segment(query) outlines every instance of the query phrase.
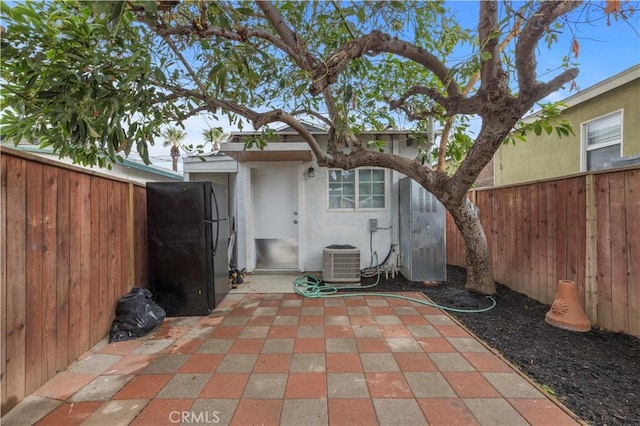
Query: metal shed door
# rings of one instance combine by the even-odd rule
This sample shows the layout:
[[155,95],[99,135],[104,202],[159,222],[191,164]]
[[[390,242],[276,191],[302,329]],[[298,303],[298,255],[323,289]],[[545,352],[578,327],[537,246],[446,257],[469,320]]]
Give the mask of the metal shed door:
[[435,197],[416,182],[409,178],[402,178],[400,182],[400,244],[402,264],[401,271],[406,278],[415,281],[446,281],[446,241],[445,208]]

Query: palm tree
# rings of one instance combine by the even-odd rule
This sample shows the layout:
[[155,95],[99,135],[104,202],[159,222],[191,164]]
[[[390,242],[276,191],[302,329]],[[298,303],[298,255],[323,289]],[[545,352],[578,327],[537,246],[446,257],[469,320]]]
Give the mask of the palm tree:
[[174,171],[178,171],[178,159],[180,156],[180,146],[181,142],[186,136],[186,132],[178,128],[174,127],[168,127],[161,135],[166,139],[163,143],[163,147],[171,146],[170,152],[172,160],[172,167]]
[[220,143],[224,141],[228,137],[224,133],[222,127],[216,127],[214,128],[210,128],[203,130],[202,134],[205,139],[207,143],[211,143],[213,152],[216,153],[220,150]]

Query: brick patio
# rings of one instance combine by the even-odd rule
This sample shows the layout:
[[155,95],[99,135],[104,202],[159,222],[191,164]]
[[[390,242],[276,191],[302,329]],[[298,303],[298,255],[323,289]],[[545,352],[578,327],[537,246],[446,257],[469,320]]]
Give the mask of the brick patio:
[[[404,300],[371,295],[346,298],[304,299],[296,294],[229,294],[209,317],[168,318],[154,333],[140,340],[108,344],[103,341],[21,403],[2,419],[2,425],[122,425],[201,424],[365,425],[378,424],[401,425],[475,424],[488,425],[558,425],[579,424],[570,414],[440,310]],[[423,300],[421,294],[410,295]]]

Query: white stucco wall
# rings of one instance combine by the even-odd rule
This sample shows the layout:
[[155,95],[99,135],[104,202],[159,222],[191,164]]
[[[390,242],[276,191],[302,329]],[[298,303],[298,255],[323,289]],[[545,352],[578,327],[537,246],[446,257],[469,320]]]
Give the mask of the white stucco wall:
[[[314,161],[303,161],[237,162],[237,173],[228,173],[230,201],[230,214],[235,215],[238,235],[236,246],[238,261],[237,267],[253,271],[256,264],[256,256],[254,238],[254,215],[261,214],[254,209],[251,182],[251,169],[263,167],[275,168],[284,167],[295,169],[298,179],[298,219],[299,256],[298,271],[317,272],[322,270],[323,248],[333,244],[349,244],[360,249],[361,269],[370,266],[372,254],[370,247],[369,219],[377,219],[379,228],[391,228],[380,229],[372,234],[371,245],[380,262],[384,259],[393,244],[398,244],[398,180],[404,176],[392,170],[385,170],[386,190],[385,209],[374,210],[335,211],[328,208],[328,172],[326,168],[322,168]],[[408,156],[415,156],[416,146],[407,146],[405,136],[389,135],[386,151]],[[188,165],[185,169],[189,178],[207,178],[201,169],[198,174],[188,174]],[[314,177],[307,177],[308,167],[314,167]]]
[[[322,269],[322,251],[324,247],[334,244],[348,244],[360,248],[361,267],[370,266],[371,251],[370,244],[369,219],[377,219],[379,228],[387,228],[395,226],[393,219],[391,206],[395,200],[392,193],[391,172],[385,169],[386,181],[386,190],[385,209],[378,210],[350,211],[342,211],[328,210],[328,170],[314,165],[316,170],[315,177],[311,178],[306,177],[303,182],[305,186],[306,208],[304,232],[307,236],[306,240],[304,257],[307,270],[318,271]],[[372,245],[380,260],[386,256],[392,242],[390,229],[380,229],[372,234]]]
[[[385,170],[386,182],[385,209],[373,210],[336,211],[328,209],[328,169],[320,168],[315,161],[300,163],[301,169],[300,214],[301,218],[300,237],[300,269],[306,271],[322,271],[323,248],[333,244],[348,244],[356,247],[360,250],[361,268],[370,266],[372,254],[370,244],[376,254],[380,263],[388,253],[392,244],[398,244],[398,180],[405,176],[391,170]],[[415,155],[416,147],[407,147],[405,137],[400,141],[395,137],[388,137],[387,151],[409,156]],[[389,229],[380,229],[372,234],[370,243],[369,219],[378,219],[378,228],[391,228]],[[314,177],[306,177],[306,171],[310,166],[315,169]]]

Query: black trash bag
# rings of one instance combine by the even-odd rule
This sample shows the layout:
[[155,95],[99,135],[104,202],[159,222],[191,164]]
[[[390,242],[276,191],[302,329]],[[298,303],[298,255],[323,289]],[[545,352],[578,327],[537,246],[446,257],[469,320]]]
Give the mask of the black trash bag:
[[110,332],[109,343],[131,340],[141,337],[149,333],[161,324],[166,316],[165,310],[152,300],[152,294],[149,290],[137,287],[134,287],[129,293],[123,296],[118,300],[116,308],[116,318],[113,320]]

